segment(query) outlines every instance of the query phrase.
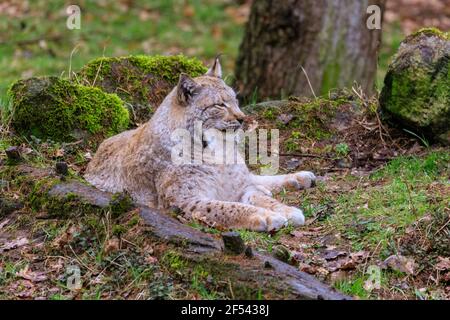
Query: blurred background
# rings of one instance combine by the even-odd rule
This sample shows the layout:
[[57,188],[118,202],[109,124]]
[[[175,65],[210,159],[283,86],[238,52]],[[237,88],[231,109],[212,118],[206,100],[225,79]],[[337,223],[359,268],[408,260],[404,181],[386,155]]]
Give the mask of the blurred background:
[[[67,75],[69,68],[77,70],[91,59],[101,56],[116,56],[141,53],[148,54],[183,54],[197,57],[207,64],[219,52],[224,54],[223,61],[225,75],[232,78],[238,50],[244,33],[245,24],[250,12],[251,0],[154,0],[86,1],[2,0],[0,4],[0,96],[4,95],[9,84],[16,79],[42,75]],[[404,36],[423,26],[433,26],[445,30],[450,29],[450,0],[388,0],[384,17],[382,44],[379,57],[379,66],[377,76],[377,87],[380,88],[390,57],[394,54]],[[67,15],[66,8],[73,3],[81,7],[81,30],[69,30],[66,26]]]

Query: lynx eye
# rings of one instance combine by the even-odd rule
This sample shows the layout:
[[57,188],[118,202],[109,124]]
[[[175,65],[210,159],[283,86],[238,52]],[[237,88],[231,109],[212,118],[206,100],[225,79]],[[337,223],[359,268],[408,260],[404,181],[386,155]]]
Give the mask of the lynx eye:
[[214,107],[221,109],[226,109],[227,107],[227,105],[223,103],[217,103],[219,104],[215,104]]

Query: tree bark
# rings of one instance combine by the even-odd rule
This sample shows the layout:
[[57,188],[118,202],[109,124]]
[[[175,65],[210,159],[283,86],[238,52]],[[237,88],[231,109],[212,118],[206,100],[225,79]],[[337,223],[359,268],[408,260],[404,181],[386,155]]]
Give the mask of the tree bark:
[[373,94],[377,65],[378,50],[381,40],[381,30],[369,30],[366,24],[368,18],[367,9],[370,4],[378,5],[383,13],[386,0],[254,0],[236,65],[236,83],[241,97],[248,98],[256,93],[258,99],[275,98],[291,95],[312,96],[312,92],[301,66],[305,69],[316,95],[325,94],[334,88],[351,87],[355,80],[367,94]]

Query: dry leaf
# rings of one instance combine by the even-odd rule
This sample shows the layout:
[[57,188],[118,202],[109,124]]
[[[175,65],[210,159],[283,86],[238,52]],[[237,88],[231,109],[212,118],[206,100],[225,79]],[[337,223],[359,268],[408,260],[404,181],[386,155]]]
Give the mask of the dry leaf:
[[10,220],[8,219],[5,220],[0,223],[0,230],[3,229],[4,226],[8,224]]
[[30,270],[28,265],[15,274],[17,276],[27,280],[34,282],[41,282],[47,280],[47,277],[45,273],[43,272],[34,272]]
[[157,263],[158,261],[158,259],[152,256],[148,256],[146,257],[145,258],[145,262],[150,265],[153,265]]
[[400,271],[411,275],[414,275],[416,266],[414,259],[405,257],[406,256],[398,255],[392,255],[386,259],[383,263],[383,265],[389,267],[394,270]]
[[23,237],[22,238],[18,238],[14,240],[7,242],[1,246],[0,247],[0,253],[13,249],[20,247],[29,243],[29,241],[27,238]]
[[323,256],[322,257],[326,260],[333,260],[339,257],[347,255],[348,254],[344,251],[340,251],[332,249],[329,249],[325,251]]
[[443,271],[450,270],[450,258],[438,257],[439,261],[435,266],[436,269],[439,270]]
[[104,249],[105,254],[107,254],[118,251],[120,247],[120,241],[119,239],[114,237],[114,238],[109,239],[105,244]]
[[55,155],[53,156],[58,157],[63,157],[65,153],[64,149],[60,148],[55,151]]

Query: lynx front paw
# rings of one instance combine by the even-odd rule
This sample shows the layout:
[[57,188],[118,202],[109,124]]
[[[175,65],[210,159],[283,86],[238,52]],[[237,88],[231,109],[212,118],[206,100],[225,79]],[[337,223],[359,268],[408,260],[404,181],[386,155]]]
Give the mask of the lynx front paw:
[[289,208],[291,209],[289,213],[287,214],[288,222],[292,224],[294,226],[299,226],[304,225],[305,221],[305,218],[303,214],[302,210],[293,207]]
[[278,230],[288,225],[288,219],[285,217],[281,215],[277,214],[272,214],[274,215],[270,215],[266,218],[267,226],[267,231],[269,231],[269,232]]
[[315,186],[316,179],[315,175],[311,172],[307,171],[301,171],[296,173],[289,175],[288,182],[287,180],[288,185],[296,189],[303,189],[310,188]]

